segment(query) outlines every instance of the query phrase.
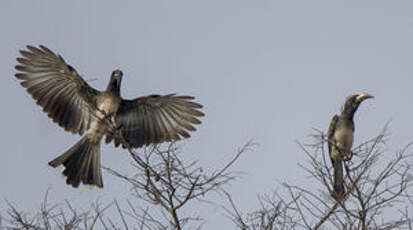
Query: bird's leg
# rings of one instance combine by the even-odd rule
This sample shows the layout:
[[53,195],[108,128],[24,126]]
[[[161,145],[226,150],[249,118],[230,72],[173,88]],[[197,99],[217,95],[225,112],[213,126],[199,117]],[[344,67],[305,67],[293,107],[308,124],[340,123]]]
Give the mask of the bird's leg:
[[112,135],[114,135],[119,129],[116,125],[115,117],[115,113],[105,113],[105,111],[99,110],[99,112],[101,112],[103,116],[101,119],[102,123],[103,121],[107,127],[107,131]]
[[114,128],[118,131],[119,131],[123,128],[123,124],[120,124]]
[[112,117],[113,117],[111,113],[106,113],[105,111],[101,111],[104,116],[103,119],[106,120],[113,122],[112,121]]
[[111,129],[112,135],[116,136],[121,135],[121,129],[123,128],[123,124],[119,124],[119,126],[116,122],[114,114],[111,117],[110,122],[111,120],[110,126],[111,124]]
[[111,116],[110,118],[112,127],[113,127],[116,132],[121,130],[121,129],[123,126],[123,124],[119,124],[119,126],[116,122],[115,117],[115,113],[113,113],[109,116]]
[[351,150],[349,152],[343,160],[344,161],[350,161],[352,158],[354,154]]

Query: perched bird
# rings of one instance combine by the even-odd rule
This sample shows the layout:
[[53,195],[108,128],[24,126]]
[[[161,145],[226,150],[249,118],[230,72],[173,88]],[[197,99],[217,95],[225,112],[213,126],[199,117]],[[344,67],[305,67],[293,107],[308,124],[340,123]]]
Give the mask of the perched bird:
[[353,95],[347,98],[344,104],[340,115],[335,115],[332,119],[330,123],[327,135],[328,141],[328,145],[329,153],[332,163],[334,170],[334,174],[333,197],[339,198],[343,195],[345,191],[344,187],[343,172],[343,160],[346,160],[351,154],[351,150],[353,143],[353,139],[355,127],[354,126],[353,117],[361,102],[369,98],[373,98],[373,96],[369,94],[363,93]]
[[191,101],[195,97],[187,96],[178,96],[174,94],[164,95],[152,95],[141,97],[132,100],[124,99],[119,95],[123,73],[119,70],[114,70],[105,91],[99,91],[91,87],[77,72],[74,68],[65,62],[63,58],[44,46],[34,47],[28,45],[26,50],[20,50],[21,57],[16,58],[19,64],[14,68],[19,72],[15,74],[16,78],[22,80],[21,84],[43,109],[51,119],[67,131],[84,136],[68,150],[55,159],[49,162],[49,166],[56,167],[63,164],[65,168],[63,173],[67,178],[66,182],[74,187],[78,187],[80,183],[103,187],[101,172],[100,155],[100,146],[101,140],[106,134],[106,144],[113,140],[116,146],[122,143],[122,137],[113,134],[108,125],[108,118],[121,130],[123,138],[130,147],[137,148],[151,144],[178,140],[190,137],[188,131],[195,131],[194,124],[202,123],[196,118],[205,116],[200,110],[202,105]]

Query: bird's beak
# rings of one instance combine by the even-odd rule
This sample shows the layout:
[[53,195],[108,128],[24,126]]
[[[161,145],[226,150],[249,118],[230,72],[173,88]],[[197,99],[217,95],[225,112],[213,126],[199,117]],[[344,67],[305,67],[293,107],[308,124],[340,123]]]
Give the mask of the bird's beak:
[[120,78],[115,78],[115,84],[117,88],[120,88]]
[[356,98],[356,100],[360,102],[365,100],[366,99],[373,98],[375,97],[371,95],[366,93],[360,93]]

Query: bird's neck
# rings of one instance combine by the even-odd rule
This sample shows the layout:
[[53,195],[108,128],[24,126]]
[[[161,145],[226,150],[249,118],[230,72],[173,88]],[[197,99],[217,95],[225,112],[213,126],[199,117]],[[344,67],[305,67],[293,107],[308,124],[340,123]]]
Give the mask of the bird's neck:
[[357,109],[357,107],[355,108],[350,108],[344,109],[341,113],[341,117],[348,120],[353,120],[354,115]]
[[114,95],[120,96],[120,88],[118,88],[116,84],[114,84],[110,83],[110,85],[109,83],[106,89],[106,93],[107,92]]

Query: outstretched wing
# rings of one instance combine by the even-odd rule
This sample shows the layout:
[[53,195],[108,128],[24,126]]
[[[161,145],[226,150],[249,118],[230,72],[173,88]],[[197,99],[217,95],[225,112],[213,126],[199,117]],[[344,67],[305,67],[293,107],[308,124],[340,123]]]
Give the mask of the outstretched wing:
[[66,130],[75,133],[83,134],[83,132],[89,128],[92,114],[94,100],[93,99],[99,92],[88,85],[79,75],[74,68],[67,64],[61,56],[57,55],[47,48],[43,46],[35,47],[31,46],[27,46],[27,50],[20,50],[21,57],[16,58],[19,64],[14,68],[19,71],[14,77],[22,80],[21,84],[32,96],[53,121],[57,123]]
[[337,122],[339,118],[338,115],[334,115],[330,123],[329,128],[327,133],[328,145],[329,153],[331,157],[332,151],[332,149],[335,144],[334,135],[334,134],[336,130]]
[[[121,127],[123,136],[131,147],[137,148],[154,143],[160,143],[169,141],[180,140],[181,137],[186,138],[190,137],[189,131],[196,131],[194,124],[198,124],[202,123],[195,117],[201,117],[205,115],[199,110],[203,106],[191,101],[195,97],[187,96],[176,96],[174,93],[169,95],[153,95],[137,98],[133,100],[122,100],[115,118],[117,125]],[[108,144],[113,138],[113,136],[107,134],[106,141]],[[115,146],[119,146],[121,140],[114,138]]]

